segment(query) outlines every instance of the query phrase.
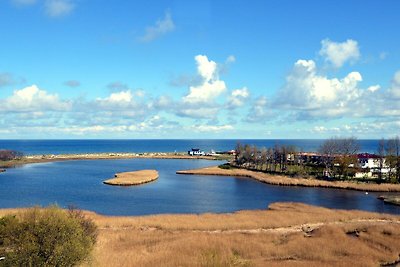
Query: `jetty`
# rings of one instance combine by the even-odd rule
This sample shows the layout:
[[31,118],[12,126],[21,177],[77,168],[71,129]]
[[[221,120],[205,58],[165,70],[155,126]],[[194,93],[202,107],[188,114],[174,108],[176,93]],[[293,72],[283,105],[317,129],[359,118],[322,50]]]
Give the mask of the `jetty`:
[[151,182],[156,180],[159,176],[158,172],[155,170],[140,170],[138,171],[116,173],[114,178],[103,181],[104,184],[118,186],[130,186],[139,185]]

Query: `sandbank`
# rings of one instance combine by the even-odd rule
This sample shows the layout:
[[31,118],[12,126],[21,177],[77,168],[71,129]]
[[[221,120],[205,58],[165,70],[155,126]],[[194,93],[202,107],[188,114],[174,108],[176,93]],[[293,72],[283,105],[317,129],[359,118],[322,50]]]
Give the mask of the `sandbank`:
[[151,182],[156,180],[159,176],[158,172],[155,170],[139,170],[141,171],[136,171],[119,173],[115,174],[115,178],[110,179],[103,181],[104,184],[118,186],[128,186],[139,185]]

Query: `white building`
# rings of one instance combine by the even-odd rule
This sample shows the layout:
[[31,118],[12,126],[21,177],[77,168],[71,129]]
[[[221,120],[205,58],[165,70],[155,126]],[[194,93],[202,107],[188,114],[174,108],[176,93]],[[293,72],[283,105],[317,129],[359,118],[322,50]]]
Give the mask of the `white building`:
[[192,148],[192,149],[188,151],[188,155],[195,156],[204,156],[205,154],[205,152],[197,148]]

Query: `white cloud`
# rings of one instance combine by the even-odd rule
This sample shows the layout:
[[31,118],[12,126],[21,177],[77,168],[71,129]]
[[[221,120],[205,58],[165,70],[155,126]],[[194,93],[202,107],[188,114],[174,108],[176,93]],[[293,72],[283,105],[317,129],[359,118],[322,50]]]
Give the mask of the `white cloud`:
[[363,91],[357,86],[362,80],[362,75],[358,72],[351,72],[342,79],[334,78],[329,78],[318,73],[315,62],[311,60],[299,60],[295,63],[291,72],[286,79],[286,83],[279,92],[276,100],[277,104],[290,109],[296,109],[306,111],[303,115],[310,115],[314,116],[318,115],[322,117],[333,117],[342,115],[350,110],[349,104],[352,104],[363,95]]
[[200,106],[189,107],[191,106],[181,106],[175,113],[179,116],[194,118],[203,119],[213,119],[217,115],[220,110],[220,107],[216,107],[208,106],[204,107]]
[[46,0],[45,5],[44,4],[46,14],[51,17],[62,17],[68,15],[74,10],[75,6],[72,2],[71,0]]
[[225,81],[219,80],[217,70],[217,65],[214,61],[208,60],[207,56],[199,55],[195,57],[197,65],[198,74],[203,78],[203,82],[199,85],[194,86],[190,86],[190,91],[188,95],[183,98],[184,103],[194,104],[205,103],[213,101],[224,92],[225,92],[226,88]]
[[376,92],[377,91],[382,87],[379,85],[374,85],[367,88],[367,90],[371,92]]
[[360,53],[357,41],[350,39],[342,43],[334,42],[328,39],[321,40],[322,47],[319,53],[321,56],[325,57],[325,61],[331,63],[334,67],[339,68],[343,66],[347,62],[354,62],[360,58]]
[[175,29],[175,25],[172,19],[171,12],[167,11],[164,18],[162,19],[157,20],[154,26],[147,27],[144,35],[139,38],[140,41],[145,42],[149,42],[154,40],[168,33],[173,31]]
[[397,99],[400,98],[400,70],[395,73],[391,83],[391,88],[390,86],[389,92],[392,98],[393,97]]
[[228,108],[234,109],[235,108],[243,106],[247,99],[249,98],[250,94],[249,89],[248,91],[247,87],[243,87],[242,89],[237,89],[232,91],[231,94],[228,99]]
[[17,112],[36,111],[60,111],[67,110],[71,107],[71,103],[62,101],[59,99],[58,95],[54,94],[49,94],[45,91],[39,89],[36,85],[32,85],[19,90],[14,91],[12,96],[3,100],[0,100],[0,111],[13,111]]
[[251,107],[247,116],[245,120],[247,122],[253,123],[262,122],[268,120],[271,116],[272,112],[268,107],[268,101],[266,97],[264,96],[259,96],[255,101]]
[[214,132],[216,133],[224,131],[229,131],[234,129],[235,128],[231,125],[195,125],[190,127],[192,128],[190,129],[202,132]]
[[228,58],[226,59],[226,63],[229,63],[227,64],[232,63],[233,63],[237,60],[236,59],[234,55],[232,55],[228,56]]
[[110,110],[123,110],[129,108],[129,107],[134,108],[136,105],[136,101],[135,103],[134,98],[131,91],[127,90],[128,91],[123,91],[112,93],[107,97],[105,98],[97,98],[96,100],[96,104],[103,109]]

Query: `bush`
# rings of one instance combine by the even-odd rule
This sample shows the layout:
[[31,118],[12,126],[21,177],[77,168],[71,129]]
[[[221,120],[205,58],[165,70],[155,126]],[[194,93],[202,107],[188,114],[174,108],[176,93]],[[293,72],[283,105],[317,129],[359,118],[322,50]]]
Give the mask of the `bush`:
[[6,266],[71,266],[81,262],[88,257],[94,245],[97,235],[97,229],[94,223],[90,220],[84,217],[80,211],[72,210],[66,211],[54,206],[43,209],[32,208],[18,216],[6,216],[0,219],[0,257],[4,256],[5,260],[1,261],[0,263]]
[[226,164],[222,164],[218,166],[219,168],[224,169],[233,169],[233,167],[228,163],[224,163]]

